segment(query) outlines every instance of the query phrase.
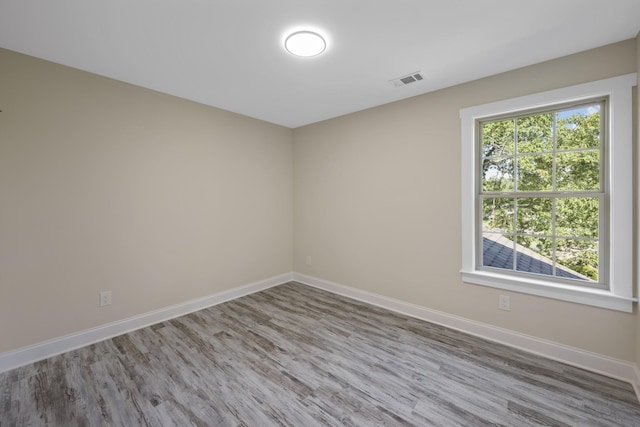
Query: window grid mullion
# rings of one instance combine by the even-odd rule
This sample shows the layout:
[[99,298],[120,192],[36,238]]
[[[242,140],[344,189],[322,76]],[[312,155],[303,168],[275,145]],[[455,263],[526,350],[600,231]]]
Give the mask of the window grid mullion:
[[[578,148],[566,149],[560,150],[556,149],[555,152],[560,153],[575,153],[593,151],[597,149],[594,147],[584,147],[582,148]],[[538,155],[553,154],[554,150],[550,151],[529,152],[524,155]],[[483,158],[490,160],[504,158],[506,155],[494,155],[492,156],[487,156]]]
[[[552,113],[552,191],[556,192],[557,190],[557,147],[557,112]],[[556,241],[557,238],[556,233],[556,208],[557,198],[552,196],[551,228],[552,250],[552,275],[557,277],[557,257],[556,248],[557,250]]]
[[[557,239],[570,239],[577,240],[594,242],[598,242],[600,240],[596,237],[573,236],[569,235],[557,235]],[[525,237],[546,238],[551,239],[553,235],[549,234],[541,234],[523,233],[519,233],[519,237]],[[512,234],[496,230],[488,230],[487,232],[492,234],[496,234],[505,236],[509,236]]]
[[481,197],[489,197],[493,198],[506,197],[539,198],[554,198],[589,197],[599,197],[604,194],[604,192],[595,190],[580,190],[576,191],[561,191],[557,192],[547,191],[526,191],[515,193],[517,192],[483,192],[478,195]]
[[[517,226],[518,204],[518,198],[514,196],[513,201],[514,205],[513,212],[513,242],[512,269],[517,272]],[[513,156],[514,166],[514,193],[517,194],[518,188],[518,179],[519,175],[518,166],[518,119],[514,119],[514,152]]]

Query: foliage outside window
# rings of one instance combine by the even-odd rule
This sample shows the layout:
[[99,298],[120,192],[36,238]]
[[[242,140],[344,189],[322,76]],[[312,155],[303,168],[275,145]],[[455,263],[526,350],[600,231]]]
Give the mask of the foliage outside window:
[[599,220],[604,208],[604,191],[603,154],[605,145],[603,128],[606,103],[600,100],[562,108],[505,118],[484,120],[479,123],[478,142],[481,164],[479,169],[481,224],[478,228],[482,235],[479,240],[482,267],[510,270],[526,274],[541,274],[587,286],[606,287],[600,280],[603,267],[600,258],[606,259],[607,246],[600,243],[600,236],[605,234],[604,223]]
[[637,80],[636,73],[467,108],[460,109],[462,142],[462,262],[461,275],[464,282],[628,312],[633,311],[633,262],[632,89]]

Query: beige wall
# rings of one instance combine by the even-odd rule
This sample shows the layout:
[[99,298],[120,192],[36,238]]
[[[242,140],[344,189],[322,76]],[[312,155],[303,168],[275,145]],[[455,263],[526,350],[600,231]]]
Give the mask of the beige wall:
[[[9,350],[292,271],[292,131],[288,129],[0,49],[0,211],[0,352]],[[113,290],[113,305],[98,309],[98,293],[102,290]]]
[[[0,284],[0,353],[20,347],[253,282],[292,270],[472,319],[625,360],[640,362],[640,316],[632,315],[461,283],[460,276],[460,108],[640,70],[640,39],[631,40],[301,128],[291,130],[0,49]],[[113,290],[113,306],[97,308],[98,291]],[[511,294],[512,312],[497,310],[497,294]]]
[[[621,359],[635,361],[637,315],[623,313],[462,283],[459,272],[461,265],[461,183],[459,110],[465,107],[633,72],[637,69],[635,39],[589,51],[304,127],[294,130],[294,271],[460,316]],[[510,294],[512,311],[498,311],[498,294]],[[306,256],[311,256],[311,265],[306,265]]]

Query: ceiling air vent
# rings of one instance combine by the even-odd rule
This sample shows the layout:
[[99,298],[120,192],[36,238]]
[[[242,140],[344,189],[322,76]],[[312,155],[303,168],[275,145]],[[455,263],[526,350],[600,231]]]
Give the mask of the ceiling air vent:
[[394,86],[398,87],[403,86],[420,81],[424,79],[422,72],[416,70],[416,72],[391,80]]

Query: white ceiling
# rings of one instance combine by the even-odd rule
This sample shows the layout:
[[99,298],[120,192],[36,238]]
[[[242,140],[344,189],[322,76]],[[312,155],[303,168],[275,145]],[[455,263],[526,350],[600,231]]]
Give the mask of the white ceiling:
[[[16,51],[289,127],[296,127],[413,96],[501,72],[634,37],[640,29],[640,0],[319,0],[315,2],[294,0],[0,0],[0,47]],[[286,32],[304,28],[316,29],[327,36],[328,47],[324,54],[313,58],[296,58],[282,49]],[[425,74],[425,80],[403,87],[395,87],[390,80],[419,70]]]

